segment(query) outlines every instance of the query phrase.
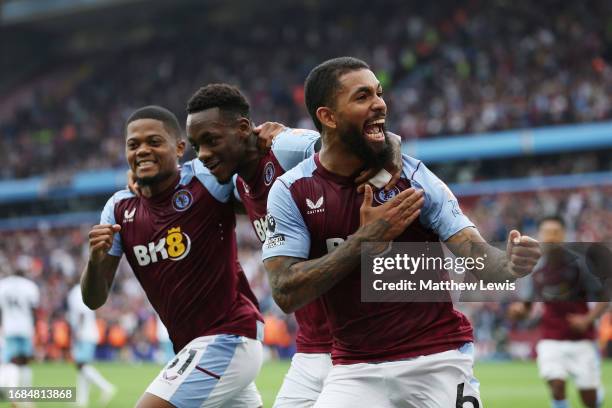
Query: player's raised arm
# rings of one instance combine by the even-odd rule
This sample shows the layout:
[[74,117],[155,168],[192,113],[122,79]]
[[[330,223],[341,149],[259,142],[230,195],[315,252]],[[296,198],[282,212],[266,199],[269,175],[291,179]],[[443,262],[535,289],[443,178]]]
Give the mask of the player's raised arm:
[[513,229],[509,234],[505,252],[490,245],[485,241],[475,227],[467,227],[452,236],[444,242],[450,244],[449,249],[457,256],[474,258],[483,257],[485,267],[481,270],[474,270],[473,273],[480,279],[491,282],[516,279],[527,275],[532,272],[541,255],[539,243],[533,238],[521,234]]
[[372,208],[372,189],[367,186],[360,212],[360,228],[332,251],[323,257],[304,261],[308,255],[309,235],[303,220],[287,188],[281,182],[277,181],[270,192],[268,203],[268,238],[264,244],[264,265],[267,271],[274,300],[284,312],[290,313],[311,302],[326,292],[353,270],[359,267],[362,243],[388,241],[392,240],[419,216],[419,210],[423,203],[422,194],[412,189],[407,189],[383,205]]
[[424,225],[434,231],[456,256],[474,258],[483,257],[485,266],[482,270],[473,270],[476,276],[484,281],[493,282],[511,280],[528,275],[532,270],[541,256],[541,252],[539,244],[536,240],[528,236],[522,236],[516,229],[510,232],[505,252],[488,244],[471,221],[463,214],[456,198],[450,189],[421,162],[414,159],[406,159],[407,166],[413,173],[411,182],[425,192],[425,202],[420,220]]
[[84,303],[91,309],[96,309],[103,305],[107,298],[121,257],[111,255],[107,252],[112,248],[113,244],[114,235],[120,231],[120,225],[102,224],[100,225],[95,225],[89,233],[89,259],[82,276],[81,281],[81,288]]

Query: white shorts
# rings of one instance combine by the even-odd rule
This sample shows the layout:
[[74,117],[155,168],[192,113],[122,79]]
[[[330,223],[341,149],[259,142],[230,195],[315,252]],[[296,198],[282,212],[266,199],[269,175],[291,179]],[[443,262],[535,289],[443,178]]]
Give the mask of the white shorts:
[[388,408],[396,407],[411,408],[482,408],[478,382],[473,376],[473,345],[469,343],[459,349],[405,360],[377,363],[363,363],[347,365],[337,365],[333,367],[325,382],[323,390],[314,407],[319,408],[346,408],[365,407]]
[[184,347],[162,370],[145,391],[167,401],[179,408],[211,408],[215,407],[232,408],[256,408],[262,406],[261,397],[253,381],[261,369],[262,361],[262,346],[260,341],[240,336],[221,334],[196,338]]
[[297,353],[292,357],[291,365],[284,379],[283,383],[274,403],[273,408],[309,408],[313,406],[322,391],[324,382],[328,374],[332,367],[331,356],[327,353]]
[[564,380],[569,377],[573,378],[578,389],[597,389],[600,385],[600,357],[596,346],[594,342],[589,340],[571,341],[555,340],[540,340],[537,345],[537,361],[540,377],[546,380],[552,380],[557,379]]

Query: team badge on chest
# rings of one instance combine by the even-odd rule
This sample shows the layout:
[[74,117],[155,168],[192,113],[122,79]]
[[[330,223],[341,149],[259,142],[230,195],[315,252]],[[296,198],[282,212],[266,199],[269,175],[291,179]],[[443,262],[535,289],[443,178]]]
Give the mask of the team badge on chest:
[[374,194],[374,199],[377,203],[382,204],[392,199],[397,195],[401,192],[400,191],[398,187],[394,187],[394,188],[386,192],[383,188]]
[[181,212],[187,210],[191,206],[193,202],[193,198],[191,194],[188,190],[183,189],[176,192],[173,197],[172,202],[173,208],[177,211]]
[[273,163],[271,162],[266,163],[266,164],[264,168],[264,182],[266,186],[270,185],[274,179],[275,173],[275,168]]

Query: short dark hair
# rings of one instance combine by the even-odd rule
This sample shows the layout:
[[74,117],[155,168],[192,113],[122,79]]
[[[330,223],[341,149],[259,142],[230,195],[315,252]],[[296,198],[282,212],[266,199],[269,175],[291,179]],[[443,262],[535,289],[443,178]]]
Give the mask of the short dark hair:
[[167,109],[156,105],[148,105],[140,108],[134,111],[128,118],[126,122],[126,128],[132,122],[141,119],[152,119],[161,121],[163,124],[165,129],[177,139],[181,139],[182,135],[181,127],[177,118],[176,115]]
[[333,107],[334,99],[340,87],[339,78],[347,72],[370,68],[367,63],[359,59],[351,57],[338,57],[324,62],[313,69],[308,75],[305,81],[305,101],[307,109],[317,129],[321,132],[323,127],[316,115],[317,109],[322,106],[328,106]]
[[543,223],[549,221],[556,222],[561,225],[561,226],[564,230],[566,226],[564,220],[560,215],[554,214],[552,215],[548,215],[541,218],[539,220],[536,227],[540,228]]
[[241,116],[249,119],[250,111],[250,105],[243,93],[236,87],[232,85],[223,83],[213,83],[200,88],[192,95],[188,102],[186,110],[188,114],[194,113],[217,107],[224,114],[230,114],[233,116]]

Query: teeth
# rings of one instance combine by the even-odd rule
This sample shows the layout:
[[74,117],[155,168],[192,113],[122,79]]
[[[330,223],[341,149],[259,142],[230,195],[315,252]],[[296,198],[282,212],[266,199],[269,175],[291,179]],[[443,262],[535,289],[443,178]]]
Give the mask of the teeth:
[[373,122],[370,124],[374,124],[383,125],[385,123],[385,119],[380,119],[378,120]]

